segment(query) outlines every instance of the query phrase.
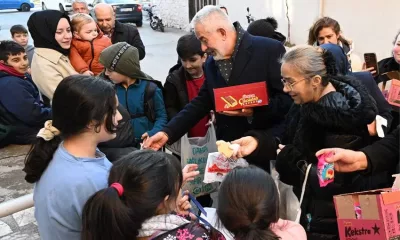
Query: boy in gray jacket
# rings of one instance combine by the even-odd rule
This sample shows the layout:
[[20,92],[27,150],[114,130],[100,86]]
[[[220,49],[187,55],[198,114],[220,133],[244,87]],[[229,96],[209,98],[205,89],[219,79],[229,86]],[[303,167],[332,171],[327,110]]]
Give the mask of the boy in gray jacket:
[[13,40],[22,46],[25,50],[28,57],[29,63],[29,67],[31,64],[34,52],[34,46],[28,44],[29,40],[29,34],[27,29],[22,25],[13,25],[10,29],[11,36]]

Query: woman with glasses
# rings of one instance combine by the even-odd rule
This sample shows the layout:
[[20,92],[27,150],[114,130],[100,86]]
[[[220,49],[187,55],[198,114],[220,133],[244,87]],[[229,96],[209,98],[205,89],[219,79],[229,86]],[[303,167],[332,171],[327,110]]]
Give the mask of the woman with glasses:
[[[335,181],[324,187],[320,187],[317,172],[317,159],[314,154],[321,148],[334,147],[342,147],[355,150],[370,144],[370,138],[367,125],[374,121],[377,111],[376,104],[360,81],[347,76],[337,76],[337,72],[334,59],[331,53],[318,47],[308,46],[297,46],[283,56],[281,69],[284,91],[292,97],[294,103],[286,118],[284,136],[273,141],[267,132],[259,131],[250,131],[248,136],[233,142],[241,145],[236,157],[254,157],[263,158],[271,144],[275,144],[277,151],[276,168],[280,175],[280,180],[287,184],[294,186],[295,193],[300,197],[301,190],[308,164],[311,164],[305,195],[302,205],[302,211],[301,224],[305,227],[309,239],[339,239],[338,234],[335,211],[332,195],[369,189],[368,180],[357,173],[335,174]],[[262,159],[266,161],[271,159]]]

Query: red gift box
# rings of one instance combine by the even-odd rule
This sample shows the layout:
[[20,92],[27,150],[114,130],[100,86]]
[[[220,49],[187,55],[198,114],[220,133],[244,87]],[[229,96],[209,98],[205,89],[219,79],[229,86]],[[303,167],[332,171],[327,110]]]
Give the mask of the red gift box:
[[268,105],[268,94],[267,89],[266,82],[258,82],[256,83],[238,85],[230,87],[220,88],[214,89],[214,96],[216,112],[228,111],[249,108],[257,107],[261,106]]

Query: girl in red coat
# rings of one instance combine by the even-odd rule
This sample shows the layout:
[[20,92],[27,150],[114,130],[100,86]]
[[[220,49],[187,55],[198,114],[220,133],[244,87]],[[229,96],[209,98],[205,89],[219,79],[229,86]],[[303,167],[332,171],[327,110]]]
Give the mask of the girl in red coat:
[[86,75],[97,75],[103,71],[104,67],[98,60],[101,52],[106,48],[112,44],[110,39],[104,35],[97,26],[93,18],[87,14],[79,13],[72,17],[71,23],[73,30],[73,39],[71,45],[70,56],[70,60],[72,65],[78,73]]

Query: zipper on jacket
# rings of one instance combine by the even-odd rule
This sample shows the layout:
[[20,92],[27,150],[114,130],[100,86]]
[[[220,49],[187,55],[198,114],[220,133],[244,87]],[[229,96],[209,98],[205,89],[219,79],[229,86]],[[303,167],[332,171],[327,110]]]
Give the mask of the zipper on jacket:
[[128,89],[125,89],[125,96],[126,104],[126,108],[129,114],[131,114],[130,109],[129,111],[128,100]]
[[89,66],[89,70],[91,71],[92,69],[92,65],[94,58],[94,45],[93,44],[94,40],[90,41],[91,46],[91,50],[92,56]]

